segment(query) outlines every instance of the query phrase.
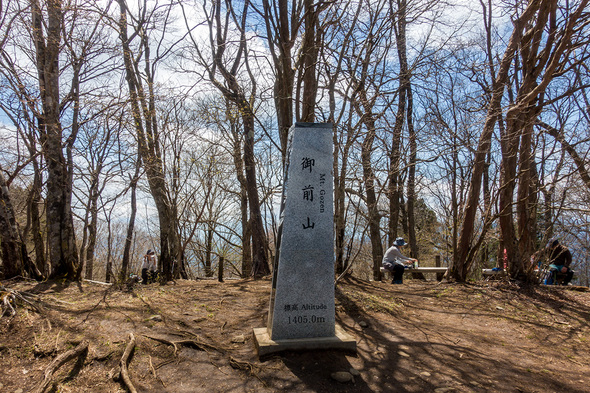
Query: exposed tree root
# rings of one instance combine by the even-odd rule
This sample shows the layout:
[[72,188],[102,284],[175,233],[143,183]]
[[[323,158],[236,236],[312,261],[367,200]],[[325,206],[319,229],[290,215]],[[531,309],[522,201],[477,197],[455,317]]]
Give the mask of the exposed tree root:
[[129,333],[129,341],[124,352],[119,364],[120,368],[120,374],[121,378],[131,393],[137,393],[137,391],[132,383],[128,373],[128,365],[129,359],[136,345],[136,341],[135,337],[133,333]]
[[[174,349],[173,358],[176,358],[178,353],[179,347],[184,346],[189,346],[207,352],[211,349],[223,354],[225,351],[213,345],[205,343],[197,336],[189,332],[184,332],[191,335],[195,338],[188,338],[177,340],[170,340],[158,337],[143,335],[147,338],[173,347]],[[250,375],[255,377],[266,386],[263,380],[257,375],[260,371],[260,366],[252,363],[238,360],[231,356],[229,356],[229,363],[232,368],[245,371]],[[156,375],[155,369],[159,368],[174,361],[173,359],[164,362],[154,368],[151,362],[151,357],[150,360],[150,368],[154,376],[164,385],[163,381],[159,378]],[[213,363],[212,363],[215,367],[220,368]]]
[[16,310],[14,308],[12,304],[15,303],[16,298],[14,294],[10,292],[1,291],[0,294],[1,306],[2,312],[0,316],[0,318],[4,316],[8,311],[10,311],[9,313],[11,317],[15,315],[16,314]]
[[44,375],[45,375],[44,379],[34,392],[37,393],[41,393],[45,391],[53,382],[53,376],[56,371],[63,365],[69,361],[75,358],[79,358],[79,360],[82,364],[88,352],[88,347],[89,343],[88,340],[83,340],[80,344],[73,349],[69,350],[55,358],[46,369]]
[[231,356],[230,355],[229,360],[230,366],[235,369],[243,370],[247,371],[251,374],[255,374],[255,371],[259,369],[259,366],[256,365],[249,362],[244,361],[240,361]]
[[229,363],[232,368],[240,370],[247,371],[249,375],[256,377],[264,386],[267,386],[265,382],[260,378],[258,374],[260,371],[260,366],[249,362],[244,361],[240,361],[231,356],[229,358]]
[[179,346],[190,346],[203,351],[208,352],[208,350],[214,350],[219,352],[223,352],[220,349],[212,345],[202,342],[198,337],[194,339],[185,339],[177,340],[173,341],[157,337],[150,336],[144,335],[144,337],[169,345],[173,346],[174,350],[174,355],[176,358]]
[[1,285],[0,286],[0,306],[1,310],[0,319],[6,314],[10,314],[10,318],[16,314],[16,304],[20,302],[29,306],[41,314],[42,312],[41,308],[36,304],[34,303],[38,301],[38,296],[27,292],[24,292],[8,289]]

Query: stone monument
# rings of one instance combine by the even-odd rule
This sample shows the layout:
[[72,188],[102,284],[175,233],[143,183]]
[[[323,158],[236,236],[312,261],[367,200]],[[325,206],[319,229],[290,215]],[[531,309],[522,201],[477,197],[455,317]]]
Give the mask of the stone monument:
[[277,261],[274,266],[268,323],[268,327],[254,329],[254,339],[259,356],[283,350],[334,348],[356,350],[356,341],[335,324],[334,264],[333,199],[333,156],[332,125],[324,123],[297,123],[290,128],[277,245]]

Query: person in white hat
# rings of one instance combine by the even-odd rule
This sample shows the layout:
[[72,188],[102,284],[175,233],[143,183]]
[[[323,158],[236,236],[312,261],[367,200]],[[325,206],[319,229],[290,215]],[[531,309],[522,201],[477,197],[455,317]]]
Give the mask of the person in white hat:
[[407,257],[401,254],[401,248],[407,244],[403,238],[398,237],[393,244],[385,253],[382,262],[383,267],[387,270],[392,272],[393,276],[392,284],[403,284],[403,277],[404,269],[411,266],[419,261],[416,259]]

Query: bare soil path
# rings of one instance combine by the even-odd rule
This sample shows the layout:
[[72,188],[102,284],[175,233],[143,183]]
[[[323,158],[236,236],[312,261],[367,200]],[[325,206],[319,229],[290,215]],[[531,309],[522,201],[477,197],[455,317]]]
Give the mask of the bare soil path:
[[[337,286],[337,322],[358,340],[357,354],[337,351],[289,352],[258,360],[252,340],[252,328],[265,327],[270,287],[270,280],[182,281],[164,286],[156,284],[137,286],[129,292],[91,283],[8,281],[2,283],[9,289],[36,294],[42,313],[17,302],[17,314],[11,318],[5,315],[0,321],[0,393],[32,392],[40,386],[52,361],[88,342],[88,349],[57,369],[46,392],[128,392],[120,376],[121,360],[132,334],[137,342],[126,362],[130,381],[137,392],[278,392],[590,392],[590,292],[546,287],[524,289],[507,282],[487,282],[465,285],[407,280],[405,285],[362,281],[349,278]],[[330,377],[334,372],[352,370],[356,375],[353,381],[339,382]]]

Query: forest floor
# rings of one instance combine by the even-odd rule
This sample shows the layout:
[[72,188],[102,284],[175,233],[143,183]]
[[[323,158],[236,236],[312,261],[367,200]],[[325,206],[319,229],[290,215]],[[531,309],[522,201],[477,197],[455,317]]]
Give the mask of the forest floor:
[[[163,286],[158,284],[138,285],[128,292],[93,283],[36,282],[12,280],[1,283],[8,289],[36,294],[32,301],[40,310],[18,301],[15,315],[0,318],[0,392],[16,393],[38,391],[47,374],[45,392],[129,392],[117,371],[132,334],[136,341],[127,361],[130,382],[138,392],[418,392],[590,392],[590,293],[562,287],[523,288],[506,281],[454,284],[408,280],[401,286],[385,282],[368,282],[349,278],[338,283],[336,294],[336,321],[357,340],[357,353],[332,350],[278,353],[262,360],[257,357],[251,329],[266,326],[271,280],[231,280],[221,283],[213,280],[179,281]],[[339,370],[356,374],[353,381],[337,382],[331,375]],[[67,363],[64,354],[72,355]]]

